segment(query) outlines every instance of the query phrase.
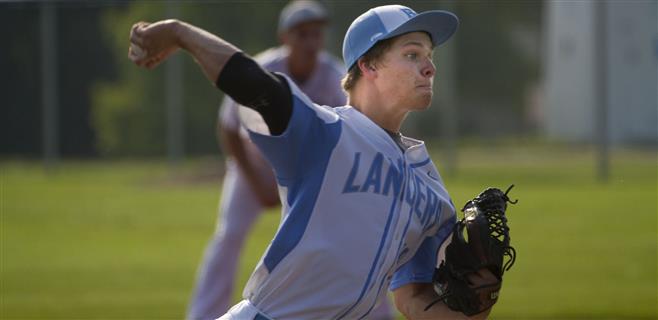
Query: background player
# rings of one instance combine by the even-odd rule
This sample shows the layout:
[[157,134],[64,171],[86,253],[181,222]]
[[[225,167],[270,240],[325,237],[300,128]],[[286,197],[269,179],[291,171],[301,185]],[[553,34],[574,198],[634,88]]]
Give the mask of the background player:
[[[423,142],[402,136],[398,131],[409,112],[424,110],[430,105],[435,68],[432,62],[433,48],[446,41],[456,31],[458,20],[453,14],[443,11],[432,11],[419,14],[406,7],[394,5],[374,8],[355,19],[345,35],[343,56],[349,71],[344,86],[349,92],[349,106],[333,109],[313,104],[288,77],[265,71],[233,45],[196,27],[174,20],[136,24],[131,33],[131,44],[143,48],[143,55],[130,48],[129,57],[139,66],[153,68],[179,48],[183,48],[195,58],[208,78],[223,91],[248,108],[240,108],[240,117],[250,130],[250,136],[274,167],[283,203],[283,217],[278,231],[245,288],[245,299],[221,318],[228,319],[246,319],[295,318],[314,319],[366,317],[389,285],[394,292],[397,307],[406,317],[457,319],[466,317],[440,302],[424,310],[437,296],[431,284],[439,248],[450,234],[455,221],[455,209]],[[489,271],[482,270],[468,278],[473,287],[486,287],[497,280]],[[486,319],[489,308],[471,318]]]
[[[241,127],[237,112],[238,106],[230,97],[225,96],[221,109],[221,116],[217,126],[218,134],[224,150],[230,157],[227,163],[220,205],[217,229],[206,249],[197,277],[196,287],[188,311],[188,319],[214,319],[225,313],[230,305],[241,248],[256,219],[264,209],[279,204],[278,192],[272,170],[255,146],[250,142],[246,130]],[[287,74],[311,100],[320,105],[341,106],[346,103],[346,96],[339,83],[345,72],[343,64],[323,50],[324,31],[328,18],[326,9],[314,1],[303,0],[290,2],[280,13],[278,33],[282,45],[268,50],[256,56],[255,60],[267,70]],[[392,315],[388,303],[385,300],[373,313],[373,319],[391,319]]]

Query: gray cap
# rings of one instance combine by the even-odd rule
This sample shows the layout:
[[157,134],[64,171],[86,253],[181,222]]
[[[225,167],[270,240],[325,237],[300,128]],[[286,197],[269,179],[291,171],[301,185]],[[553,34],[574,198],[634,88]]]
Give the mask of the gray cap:
[[286,5],[281,12],[279,19],[278,32],[281,33],[287,31],[291,28],[301,23],[312,21],[320,21],[328,19],[328,14],[326,10],[319,2],[311,0],[295,0]]

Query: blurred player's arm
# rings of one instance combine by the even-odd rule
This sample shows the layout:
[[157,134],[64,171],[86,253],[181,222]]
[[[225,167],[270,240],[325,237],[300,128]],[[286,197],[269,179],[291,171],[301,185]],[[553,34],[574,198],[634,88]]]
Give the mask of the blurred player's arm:
[[[469,317],[460,312],[456,312],[448,308],[445,304],[440,302],[433,304],[431,308],[427,310],[424,309],[436,300],[438,296],[431,283],[410,283],[399,288],[393,291],[395,303],[398,310],[408,319],[460,319],[478,320],[487,319],[491,309],[489,309],[479,314]],[[488,270],[484,269],[482,271],[471,276],[469,280],[476,286],[495,281],[495,277]]]
[[262,206],[267,207],[275,206],[279,204],[279,200],[276,194],[270,191],[267,185],[262,182],[258,173],[246,151],[244,139],[240,135],[239,131],[227,128],[218,121],[217,126],[217,134],[220,145],[229,155],[233,157],[239,169],[247,180],[252,190],[260,202]]
[[253,109],[260,113],[273,135],[278,135],[284,132],[292,114],[292,94],[285,79],[264,70],[252,59],[241,53],[240,49],[226,41],[206,31],[181,21],[171,19],[152,23],[140,22],[132,26],[130,37],[130,46],[128,56],[137,65],[151,69],[155,67],[179,49],[183,49],[191,55],[200,66],[206,77],[237,102]]

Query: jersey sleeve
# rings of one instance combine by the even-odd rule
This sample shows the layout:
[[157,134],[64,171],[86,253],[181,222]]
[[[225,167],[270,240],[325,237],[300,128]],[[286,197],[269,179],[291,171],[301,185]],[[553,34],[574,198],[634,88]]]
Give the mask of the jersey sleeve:
[[287,82],[292,96],[292,113],[285,131],[279,135],[271,135],[261,115],[251,109],[243,107],[239,107],[239,116],[244,127],[248,129],[250,137],[273,167],[278,179],[293,179],[305,173],[316,169],[316,165],[326,160],[337,143],[340,133],[340,118],[332,108],[315,104],[300,90],[292,80],[283,74],[277,73],[277,76],[284,78]]
[[231,131],[235,132],[239,131],[241,125],[240,120],[238,114],[238,105],[232,98],[227,95],[225,95],[219,109],[219,121],[222,127]]
[[407,284],[414,283],[431,283],[437,263],[437,254],[440,247],[448,238],[452,230],[454,223],[454,218],[451,221],[443,225],[435,235],[425,239],[413,257],[396,271],[393,276],[389,289],[392,291]]

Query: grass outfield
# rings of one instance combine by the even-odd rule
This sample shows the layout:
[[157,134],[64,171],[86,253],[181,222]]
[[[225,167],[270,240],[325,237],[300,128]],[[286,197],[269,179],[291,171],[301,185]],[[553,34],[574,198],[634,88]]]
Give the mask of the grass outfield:
[[[47,174],[38,162],[28,163],[0,161],[1,179],[1,248],[0,319],[38,318],[83,319],[95,318],[136,319],[182,318],[189,298],[195,271],[205,245],[215,227],[219,178],[205,161],[190,163],[171,175],[165,162],[67,162]],[[491,319],[655,319],[657,315],[657,174],[656,152],[618,152],[613,155],[610,182],[602,184],[596,181],[592,152],[580,149],[527,147],[522,149],[464,150],[459,155],[460,168],[455,175],[444,173],[444,180],[458,206],[488,185],[504,187],[512,183],[516,184],[511,197],[520,199],[519,204],[510,208],[509,215],[513,243],[518,253],[517,263],[506,276],[502,296],[492,315]],[[235,296],[236,301],[243,285],[275,230],[279,220],[278,214],[273,212],[260,219],[247,244]],[[441,153],[435,156],[441,170]]]

